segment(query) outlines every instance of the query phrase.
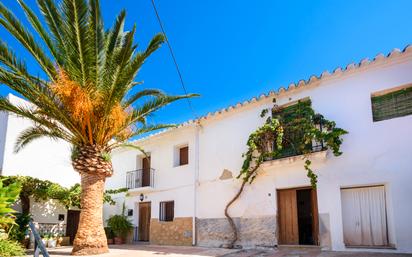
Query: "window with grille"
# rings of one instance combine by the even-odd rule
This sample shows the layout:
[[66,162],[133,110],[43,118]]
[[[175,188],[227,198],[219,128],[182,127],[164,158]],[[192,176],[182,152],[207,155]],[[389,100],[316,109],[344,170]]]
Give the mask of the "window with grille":
[[167,201],[163,202],[160,202],[160,207],[159,220],[162,221],[173,221],[174,217],[174,201]]
[[371,98],[373,119],[374,122],[400,117],[412,114],[412,85],[408,85],[400,88],[396,88],[390,91],[391,92],[386,91],[374,93]]

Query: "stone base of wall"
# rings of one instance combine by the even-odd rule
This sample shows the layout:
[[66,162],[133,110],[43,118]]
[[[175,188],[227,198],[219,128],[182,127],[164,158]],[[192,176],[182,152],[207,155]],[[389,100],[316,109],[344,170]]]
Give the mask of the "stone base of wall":
[[[263,216],[265,217],[251,218],[234,218],[234,221],[239,230],[239,240],[235,243],[244,247],[273,247],[277,245],[276,228],[276,216]],[[229,224],[226,218],[217,218],[213,219],[196,219],[197,243],[199,246],[212,247],[220,247],[223,245],[227,244],[232,237],[232,232]]]
[[192,217],[182,217],[180,218],[174,218],[174,220],[169,222],[160,221],[157,219],[151,219],[150,228],[150,241],[152,244],[165,245],[181,245],[192,246]]

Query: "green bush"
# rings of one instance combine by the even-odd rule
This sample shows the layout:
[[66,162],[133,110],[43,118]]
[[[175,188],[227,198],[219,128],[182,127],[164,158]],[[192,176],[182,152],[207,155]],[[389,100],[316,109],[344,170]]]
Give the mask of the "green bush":
[[133,224],[129,221],[127,217],[122,215],[114,215],[109,218],[107,222],[108,222],[108,227],[111,228],[111,229],[117,237],[127,238],[126,237],[129,231],[131,231],[133,228]]
[[19,241],[17,242],[23,243],[25,239],[28,234],[29,227],[29,223],[31,219],[31,215],[19,213],[14,216],[16,217],[15,222],[16,223],[9,232],[9,238],[12,240]]
[[106,234],[106,238],[109,239],[113,239],[115,235],[114,234],[113,230],[109,227],[105,227],[104,229]]
[[0,240],[0,256],[3,257],[21,256],[25,256],[25,251],[21,245],[18,242],[9,240]]

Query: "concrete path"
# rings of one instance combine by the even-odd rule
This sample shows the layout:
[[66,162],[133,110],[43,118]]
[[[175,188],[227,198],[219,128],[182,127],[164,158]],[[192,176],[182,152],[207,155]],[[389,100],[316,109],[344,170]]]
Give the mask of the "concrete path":
[[[110,253],[101,255],[98,256],[105,257],[157,257],[161,256],[174,257],[200,257],[204,256],[225,257],[412,257],[412,254],[379,253],[365,252],[357,252],[353,251],[349,252],[333,252],[321,251],[316,248],[308,248],[300,249],[296,248],[276,249],[266,249],[262,250],[256,249],[240,250],[216,248],[188,247],[145,245],[121,245],[119,246],[110,246]],[[52,257],[65,257],[70,256],[71,248],[69,247],[60,247],[62,248],[49,249],[49,252]],[[34,255],[26,255],[30,257]]]

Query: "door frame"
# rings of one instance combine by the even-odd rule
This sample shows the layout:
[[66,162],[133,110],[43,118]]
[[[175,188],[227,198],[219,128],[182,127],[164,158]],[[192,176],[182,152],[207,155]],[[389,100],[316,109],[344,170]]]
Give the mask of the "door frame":
[[[139,202],[138,205],[138,241],[145,241],[149,242],[150,240],[150,231],[151,213],[151,201],[148,201],[144,202]],[[142,227],[141,213],[141,206],[144,205],[148,205],[148,219],[147,223],[148,225],[147,236],[147,240],[142,240],[141,237],[142,233],[141,233],[143,228]]]
[[[319,236],[319,216],[318,209],[317,194],[317,190],[313,188],[310,186],[303,186],[299,187],[295,187],[285,188],[276,189],[277,213],[276,212],[277,218],[277,229],[278,233],[277,237],[278,241],[278,245],[283,245],[279,242],[281,230],[280,229],[280,213],[279,202],[280,204],[279,197],[279,191],[288,190],[294,190],[295,192],[299,190],[311,189],[311,204],[313,217],[312,218],[312,232],[314,243],[315,247],[316,246],[320,245]],[[300,245],[299,243],[296,245]]]

